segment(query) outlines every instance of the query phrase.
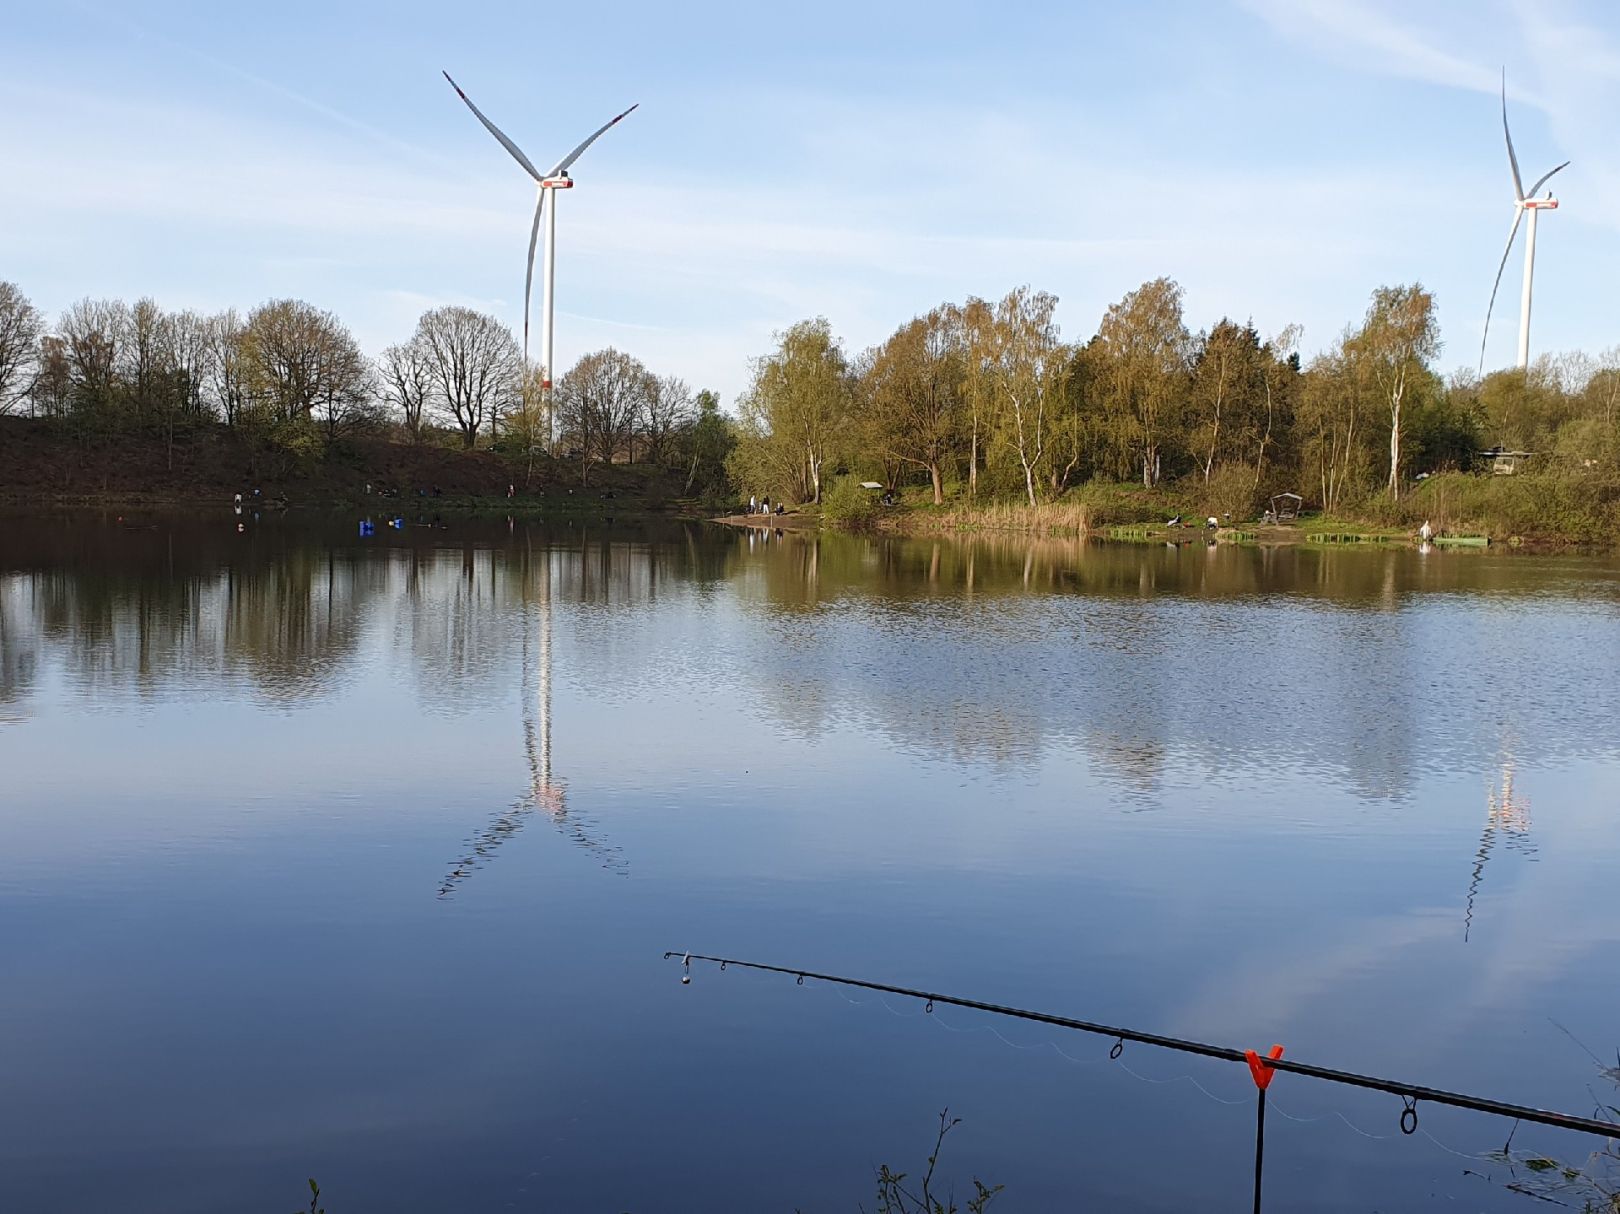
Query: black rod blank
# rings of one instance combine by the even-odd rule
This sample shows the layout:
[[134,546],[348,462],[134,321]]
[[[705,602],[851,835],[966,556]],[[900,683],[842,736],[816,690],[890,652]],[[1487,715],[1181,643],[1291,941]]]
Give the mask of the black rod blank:
[[[874,991],[925,1000],[1058,1027],[1226,1061],[1247,1062],[1245,1051],[1206,1043],[911,988],[762,963],[671,950],[663,957],[746,968]],[[1421,1100],[1595,1135],[1608,1139],[1620,1139],[1620,1124],[1521,1105],[1279,1058],[1264,1058],[1264,1065],[1276,1070],[1300,1074],[1330,1082],[1390,1093],[1412,1101]]]

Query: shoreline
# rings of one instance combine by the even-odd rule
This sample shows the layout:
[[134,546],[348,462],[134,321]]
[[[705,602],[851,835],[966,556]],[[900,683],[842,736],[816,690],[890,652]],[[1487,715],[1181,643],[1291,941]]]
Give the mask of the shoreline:
[[[1183,547],[1200,543],[1260,547],[1363,548],[1420,548],[1423,542],[1415,533],[1341,518],[1301,525],[1254,524],[1223,526],[1213,529],[1197,526],[1167,527],[1162,524],[1126,523],[1086,527],[1052,528],[1033,523],[1000,522],[970,523],[928,519],[928,515],[902,511],[853,526],[823,521],[819,516],[796,513],[771,517],[743,514],[707,517],[710,523],[742,529],[881,535],[904,539],[994,537],[999,539],[1026,538],[1032,541],[1058,539]],[[1491,536],[1477,530],[1436,534],[1429,542],[1432,548],[1449,551],[1508,551],[1543,555],[1574,551],[1602,556],[1620,550],[1620,537],[1613,543],[1598,543],[1557,536]]]
[[[956,522],[901,508],[859,526],[825,521],[818,514],[795,511],[781,515],[735,514],[713,515],[689,502],[654,503],[587,492],[579,495],[520,495],[514,498],[459,495],[419,498],[342,496],[296,501],[276,497],[242,504],[243,514],[302,516],[357,513],[385,517],[430,513],[460,516],[609,521],[640,519],[705,522],[738,530],[879,535],[905,539],[994,537],[998,539],[1068,540],[1179,547],[1206,544],[1264,547],[1365,548],[1420,547],[1419,537],[1400,530],[1339,518],[1315,525],[1186,526],[1171,528],[1158,523],[1124,523],[1085,527],[1051,527],[1032,521]],[[215,494],[112,493],[31,495],[0,489],[0,513],[11,515],[51,512],[149,512],[232,516],[234,503]],[[1548,536],[1495,537],[1472,531],[1436,535],[1430,544],[1440,550],[1510,551],[1542,555],[1571,552],[1605,555],[1620,551],[1620,536],[1611,544]]]
[[795,531],[818,531],[824,529],[819,517],[796,512],[790,512],[781,515],[739,514],[720,516],[706,516],[706,521],[716,524],[741,529]]
[[[704,522],[708,516],[700,510],[678,506],[662,506],[631,500],[582,498],[578,502],[534,497],[478,497],[445,495],[437,498],[341,498],[294,501],[270,498],[257,504],[244,499],[241,514],[306,516],[356,513],[378,516],[412,516],[426,512],[489,517],[499,516],[607,519],[655,518]],[[31,496],[0,493],[0,514],[30,514],[59,511],[76,512],[147,511],[196,516],[236,514],[234,500],[220,500],[216,495],[66,494]]]

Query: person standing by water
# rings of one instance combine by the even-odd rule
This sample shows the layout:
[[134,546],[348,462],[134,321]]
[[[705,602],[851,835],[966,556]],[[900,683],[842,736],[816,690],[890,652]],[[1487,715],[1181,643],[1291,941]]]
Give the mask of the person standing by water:
[[751,495],[748,506],[748,514],[752,515],[756,513],[757,501],[757,495]]

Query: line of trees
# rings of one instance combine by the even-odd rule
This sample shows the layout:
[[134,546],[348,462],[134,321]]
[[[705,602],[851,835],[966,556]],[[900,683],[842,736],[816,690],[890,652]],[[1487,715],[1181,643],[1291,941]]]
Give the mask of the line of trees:
[[1181,287],[1168,278],[1147,282],[1108,308],[1094,336],[1065,344],[1054,321],[1056,297],[1021,286],[996,301],[949,302],[904,323],[884,343],[851,358],[823,318],[801,322],[778,334],[775,348],[754,363],[751,385],[739,404],[739,443],[730,465],[737,486],[803,501],[819,501],[832,468],[888,484],[927,483],[937,505],[951,495],[1038,504],[1092,479],[1153,488],[1169,480],[1193,484],[1213,507],[1239,515],[1268,492],[1294,489],[1331,511],[1383,494],[1395,499],[1418,473],[1469,469],[1490,445],[1537,452],[1545,469],[1584,474],[1620,474],[1620,346],[1595,359],[1580,354],[1540,360],[1531,370],[1441,376],[1434,367],[1442,348],[1433,296],[1418,283],[1374,290],[1364,316],[1308,364],[1301,363],[1298,325],[1265,337],[1249,322],[1225,318],[1196,333],[1185,322]]
[[762,491],[777,499],[818,502],[835,474],[927,486],[933,499],[1050,501],[1086,482],[1194,486],[1213,511],[1246,513],[1268,492],[1293,489],[1330,512],[1401,495],[1414,475],[1472,467],[1491,446],[1537,453],[1532,468],[1610,480],[1620,477],[1620,350],[1543,358],[1527,371],[1439,374],[1441,343],[1433,296],[1419,284],[1378,287],[1361,318],[1305,364],[1298,325],[1264,336],[1249,322],[1225,317],[1199,332],[1188,327],[1179,285],[1158,277],[1111,304],[1088,339],[1064,341],[1055,322],[1056,296],[1021,286],[999,299],[945,303],[900,325],[883,343],[852,357],[822,317],[789,326],[756,362],[733,421],[714,398],[611,348],[587,354],[545,394],[508,328],[491,316],[456,306],[425,311],[408,339],[369,359],[338,317],[300,300],[271,300],[246,313],[165,312],[153,301],[80,300],[50,325],[14,284],[0,282],[0,411],[61,419],[89,437],[135,431],[165,435],[216,423],[311,459],[352,435],[383,432],[405,441],[490,446],[525,460],[528,475],[542,453],[567,463],[585,483],[600,464],[648,462],[681,473],[688,494],[713,499]]
[[70,422],[82,435],[107,437],[123,432],[161,433],[172,447],[177,432],[216,421],[249,432],[278,436],[292,442],[330,442],[380,421],[370,364],[346,327],[332,314],[296,300],[269,301],[243,317],[233,309],[207,316],[193,311],[166,312],[148,297],[135,302],[83,299],[67,309],[49,332],[40,313],[12,283],[0,283],[0,413],[17,412]]
[[214,424],[307,458],[316,458],[347,437],[379,433],[414,443],[487,444],[524,458],[529,474],[542,453],[568,460],[586,483],[594,465],[642,461],[682,472],[687,494],[723,497],[734,432],[713,392],[693,392],[681,379],[653,374],[638,360],[613,348],[586,355],[546,394],[509,329],[493,317],[462,306],[424,311],[410,337],[370,360],[341,319],[302,300],[272,300],[247,313],[166,312],[153,301],[81,300],[62,313],[53,328],[14,283],[0,282],[0,412],[61,421],[89,440],[127,433],[162,433],[172,454],[176,434]]

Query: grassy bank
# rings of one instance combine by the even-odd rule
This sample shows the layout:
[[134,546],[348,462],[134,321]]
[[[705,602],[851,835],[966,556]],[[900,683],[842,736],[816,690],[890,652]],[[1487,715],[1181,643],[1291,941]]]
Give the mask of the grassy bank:
[[[944,505],[934,507],[926,490],[903,493],[899,506],[887,509],[874,504],[856,521],[877,529],[906,533],[977,531],[1017,533],[1042,536],[1075,536],[1098,532],[1114,526],[1162,523],[1179,515],[1190,520],[1198,516],[1191,496],[1174,489],[1153,489],[1092,482],[1072,489],[1055,500],[1031,507],[1025,502],[972,502],[962,495],[949,498]],[[828,521],[847,522],[833,515]]]
[[1441,536],[1488,537],[1493,544],[1620,546],[1620,479],[1539,475],[1498,476],[1447,473],[1411,485],[1398,502],[1381,493],[1342,503],[1332,514],[1308,511],[1296,527],[1259,528],[1260,502],[1234,501],[1195,482],[1155,488],[1095,482],[1073,488],[1055,499],[1032,507],[1023,502],[970,502],[963,493],[950,494],[945,505],[934,506],[926,489],[906,489],[895,507],[882,507],[871,494],[856,496],[835,484],[822,517],[832,525],[909,534],[986,531],[1046,536],[1113,534],[1123,538],[1162,539],[1166,521],[1179,517],[1196,526],[1212,515],[1220,518],[1224,536],[1279,542],[1404,542],[1426,521]]
[[1550,475],[1501,476],[1446,474],[1428,478],[1397,502],[1378,497],[1357,505],[1347,516],[1367,524],[1413,531],[1427,520],[1439,533],[1488,535],[1492,540],[1613,546],[1620,543],[1620,480],[1608,477],[1566,477]]

